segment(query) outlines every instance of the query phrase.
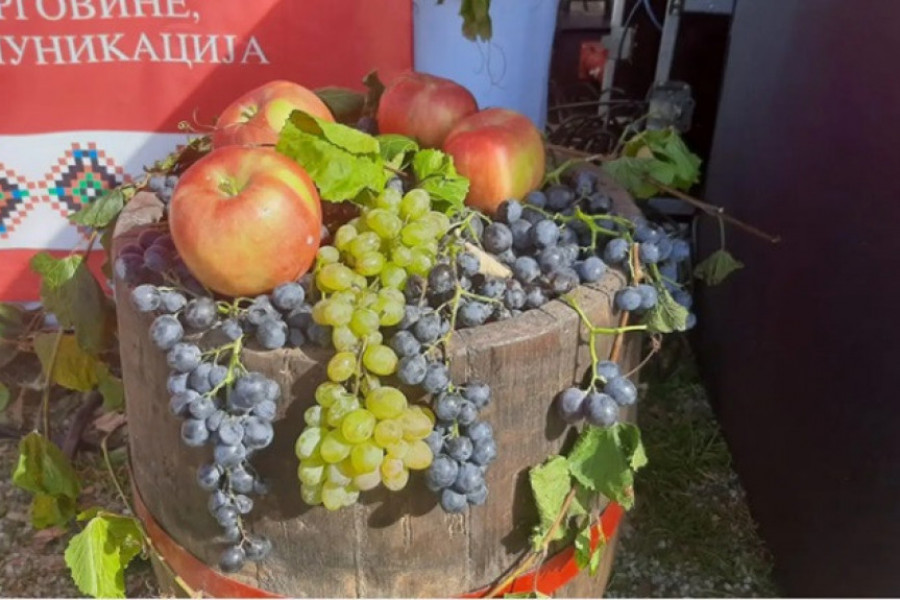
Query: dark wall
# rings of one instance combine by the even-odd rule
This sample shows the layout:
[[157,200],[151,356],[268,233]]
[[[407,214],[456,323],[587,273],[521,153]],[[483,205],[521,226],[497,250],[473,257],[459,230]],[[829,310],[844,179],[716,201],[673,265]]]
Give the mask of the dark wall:
[[[900,233],[900,2],[887,0],[740,0],[736,11],[705,196],[741,218],[783,235],[785,242],[775,247],[730,228],[728,246],[748,267],[719,288],[700,294],[700,356],[754,514],[776,558],[777,576],[787,594],[811,596],[900,596]],[[712,226],[700,238],[707,253],[718,242]]]

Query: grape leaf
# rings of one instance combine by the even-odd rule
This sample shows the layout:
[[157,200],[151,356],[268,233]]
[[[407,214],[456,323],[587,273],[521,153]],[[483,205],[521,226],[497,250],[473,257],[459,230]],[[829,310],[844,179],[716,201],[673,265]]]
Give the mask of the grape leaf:
[[365,96],[361,93],[351,89],[346,88],[329,86],[314,90],[314,92],[326,105],[334,116],[335,120],[342,123],[355,123],[362,115],[365,102]]
[[624,146],[623,157],[647,159],[645,174],[667,185],[686,190],[699,180],[701,159],[689,150],[676,130],[668,128],[660,130],[646,130],[634,136]]
[[75,515],[76,509],[75,500],[66,496],[53,496],[37,492],[32,499],[31,514],[32,526],[36,529],[43,529],[51,527],[67,525]]
[[64,555],[73,580],[82,593],[97,598],[125,598],[124,570],[135,556],[141,552],[143,547],[143,534],[136,518],[100,512],[90,520],[82,531],[70,540]]
[[0,303],[0,338],[13,339],[19,336],[24,329],[24,321],[25,310],[16,305],[8,303]]
[[726,249],[719,249],[711,254],[701,262],[695,266],[694,272],[694,276],[711,286],[718,285],[724,281],[731,273],[744,267],[744,264],[737,260]]
[[9,389],[4,383],[0,382],[0,412],[4,411],[8,405],[10,400],[11,395]]
[[601,492],[608,498],[617,502],[627,509],[633,505],[633,480],[634,472],[646,464],[647,460],[640,437],[640,431],[634,424],[619,423],[608,428],[588,427],[582,432],[568,458],[569,469],[572,475],[579,483],[592,490]]
[[[539,548],[544,537],[557,518],[564,503],[566,497],[571,489],[571,480],[567,462],[564,457],[557,455],[551,457],[542,464],[531,468],[529,472],[529,480],[538,510],[540,521],[532,539],[535,547]],[[550,541],[564,537],[566,528],[564,520],[556,530]]]
[[389,165],[396,169],[402,169],[405,157],[409,152],[417,152],[419,148],[418,144],[410,138],[399,134],[385,134],[377,136],[379,144],[381,156]]
[[98,372],[106,367],[98,359],[82,350],[75,337],[70,334],[62,334],[54,361],[53,352],[57,334],[53,333],[42,333],[35,336],[34,345],[35,351],[41,363],[45,374],[49,373],[53,361],[50,377],[51,381],[68,389],[79,391],[88,391],[94,389],[99,381]]
[[576,564],[580,570],[589,567],[591,575],[595,575],[599,566],[606,543],[601,529],[597,545],[591,550],[592,525],[588,525],[577,533],[574,542]]
[[97,370],[98,380],[97,387],[103,398],[103,409],[106,411],[118,410],[124,406],[124,390],[123,383],[121,379],[111,374],[105,364],[100,363]]
[[318,188],[322,199],[334,202],[338,202],[354,198],[367,189],[377,193],[383,190],[387,180],[387,176],[379,150],[378,141],[373,137],[340,124],[321,121],[302,111],[294,111],[280,134],[276,150],[299,163],[310,175]]
[[470,40],[475,41],[479,40],[486,41],[490,40],[492,36],[492,21],[489,13],[491,0],[462,0],[459,13],[463,20],[462,32],[465,37]]
[[114,328],[114,313],[110,301],[105,295],[80,255],[72,255],[58,260],[44,251],[33,257],[30,263],[31,269],[41,276],[41,298],[45,307],[56,315],[58,321],[64,328],[74,328],[79,343],[87,352],[98,353],[107,348],[112,340]]
[[13,483],[24,490],[37,494],[43,494],[51,496],[64,496],[74,501],[78,495],[80,488],[77,476],[68,459],[56,445],[37,432],[31,432],[20,441],[18,462],[13,474]]
[[636,198],[650,198],[658,192],[658,188],[647,181],[646,177],[650,170],[650,163],[655,162],[652,158],[623,157],[603,163],[602,170],[625,188]]
[[437,209],[449,213],[461,208],[469,188],[469,183],[468,179],[458,174],[455,168],[452,157],[438,150],[430,149],[417,151],[413,158],[412,165],[419,186],[430,194],[433,202]]
[[125,205],[126,197],[122,189],[118,188],[113,188],[98,198],[82,207],[79,211],[70,216],[69,220],[73,223],[97,229],[104,228],[115,220]]
[[644,321],[651,332],[664,333],[686,330],[689,311],[674,300],[669,292],[665,287],[657,286],[657,304],[647,312]]

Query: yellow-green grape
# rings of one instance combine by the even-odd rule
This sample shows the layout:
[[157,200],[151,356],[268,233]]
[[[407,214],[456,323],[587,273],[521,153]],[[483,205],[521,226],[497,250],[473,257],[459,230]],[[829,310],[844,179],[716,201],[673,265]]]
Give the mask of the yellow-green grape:
[[[379,316],[375,311],[369,308],[357,308],[353,313],[350,322],[350,328],[355,334],[361,337],[368,335],[379,330]],[[378,296],[374,296],[374,300],[373,305],[378,302]]]
[[402,460],[394,458],[386,458],[382,463],[380,468],[382,476],[382,482],[387,489],[394,491],[402,490],[407,484],[409,477],[409,471],[405,468]]
[[[365,406],[378,420],[393,419],[400,416],[407,407],[407,400],[403,392],[394,387],[388,386],[383,386],[368,393],[365,398]],[[398,425],[402,426],[398,421]]]
[[375,200],[375,206],[379,208],[387,209],[392,212],[396,212],[399,210],[399,206],[402,199],[402,194],[398,191],[392,188],[385,188],[385,190],[378,195]]
[[361,491],[368,491],[376,488],[382,481],[381,473],[379,469],[376,469],[368,473],[359,474],[354,477],[352,482],[355,487]]
[[380,379],[373,375],[366,373],[361,382],[360,386],[360,390],[363,397],[367,396],[372,391],[378,389],[382,386]]
[[435,233],[430,223],[416,221],[406,225],[401,229],[400,237],[403,244],[411,248],[417,248],[435,238]]
[[369,228],[383,239],[391,239],[397,236],[403,226],[401,219],[395,214],[386,209],[376,208],[368,212],[365,217],[366,223]]
[[410,248],[401,244],[397,244],[392,247],[390,253],[391,261],[398,266],[404,268],[408,267],[412,260],[412,252]]
[[386,376],[394,373],[398,360],[397,356],[391,348],[382,344],[375,344],[367,347],[363,354],[363,364],[367,370],[378,375]]
[[335,233],[334,240],[334,245],[341,251],[347,250],[349,243],[359,234],[353,225],[345,224],[340,226]]
[[336,463],[341,461],[349,455],[352,446],[344,439],[340,432],[336,430],[332,430],[325,434],[319,447],[319,454],[324,461],[328,463]]
[[436,238],[440,238],[444,236],[450,228],[451,224],[450,218],[444,213],[437,211],[429,211],[421,220],[428,222],[433,230],[436,231]]
[[325,310],[328,306],[332,300],[324,299],[319,301],[312,307],[311,316],[314,322],[320,325],[325,325]]
[[334,327],[332,331],[332,341],[334,348],[338,351],[353,351],[359,346],[360,340],[347,325],[341,325],[343,326]]
[[401,304],[405,304],[405,298],[404,293],[396,289],[387,288],[379,291],[378,294],[379,299],[383,301],[391,300],[392,301]]
[[336,353],[329,361],[326,371],[329,379],[334,382],[343,382],[350,378],[357,370],[357,361],[354,353],[344,351]]
[[414,189],[405,194],[400,203],[400,215],[405,218],[411,220],[419,219],[430,211],[431,205],[431,200],[429,194],[425,190],[419,189]]
[[426,416],[429,420],[432,426],[436,423],[436,417],[432,410],[429,407],[420,405],[413,405],[409,407],[414,411],[418,412]]
[[349,244],[349,251],[352,257],[358,259],[368,253],[376,251],[380,248],[381,240],[377,234],[373,232],[364,232],[357,235]]
[[409,407],[399,416],[399,420],[404,432],[404,439],[410,441],[421,440],[428,436],[434,426],[426,415],[415,407]]
[[395,443],[387,445],[385,448],[386,454],[390,457],[402,460],[406,455],[409,449],[409,442],[403,439]]
[[385,264],[385,257],[378,251],[367,252],[356,260],[354,268],[357,273],[369,277],[377,275],[381,272]]
[[318,288],[325,292],[332,292],[344,290],[350,287],[353,280],[354,274],[349,268],[342,264],[338,263],[334,263],[323,266],[316,274],[316,280]]
[[401,298],[397,299],[394,295],[385,293],[391,291],[400,291],[387,288],[382,290],[373,308],[379,315],[379,322],[382,327],[389,327],[397,324],[403,319],[405,312],[405,299]]
[[422,440],[417,440],[410,443],[409,448],[403,459],[404,464],[408,470],[422,470],[428,468],[431,464],[434,457],[431,448]]
[[325,468],[326,464],[318,455],[307,459],[302,459],[299,464],[297,473],[299,481],[304,485],[311,486],[315,486],[322,483],[325,475]]
[[295,443],[295,454],[300,459],[306,459],[315,455],[318,450],[325,432],[322,428],[316,427],[307,427],[298,437]]
[[348,393],[342,384],[330,382],[326,382],[319,385],[315,392],[315,398],[318,404],[325,408],[329,407],[337,400]]
[[365,337],[366,344],[370,346],[375,345],[380,345],[383,341],[383,334],[379,331],[374,331]]
[[301,499],[308,505],[314,506],[322,503],[322,485],[301,485]]
[[376,445],[382,448],[386,448],[391,445],[402,441],[403,435],[403,430],[399,422],[393,419],[385,419],[378,422],[375,427],[373,434],[373,439]]
[[405,287],[407,279],[407,273],[405,269],[392,262],[388,262],[383,267],[380,273],[380,278],[382,285],[389,288],[400,289],[402,290]]
[[332,246],[321,246],[317,252],[317,260],[320,265],[324,265],[333,263],[337,263],[340,259],[340,253],[338,249]]
[[341,423],[341,432],[344,438],[349,442],[354,444],[358,444],[367,440],[372,436],[376,422],[375,416],[369,411],[365,409],[357,409],[347,414],[343,419]]
[[368,283],[365,276],[358,273],[354,273],[353,276],[352,285],[356,288],[361,289],[359,290],[365,289],[368,285]]
[[376,445],[370,441],[367,441],[356,445],[352,448],[350,458],[354,469],[356,473],[366,473],[377,469],[381,464],[384,457],[384,451]]
[[346,486],[352,482],[352,478],[356,473],[353,471],[348,459],[344,459],[342,462],[334,464],[328,464],[324,470],[326,482]]
[[357,300],[357,308],[368,308],[374,305],[377,301],[379,297],[377,293],[369,291],[365,291],[360,294]]
[[325,422],[330,427],[339,428],[344,417],[351,412],[360,408],[360,403],[358,398],[354,395],[349,393],[345,393],[332,404],[327,410],[325,414]]
[[423,277],[427,277],[434,265],[434,261],[433,256],[426,251],[419,248],[414,248],[412,251],[412,260],[407,269],[410,273]]
[[435,238],[421,245],[419,249],[427,253],[429,256],[434,257],[438,254],[439,246],[438,242]]
[[321,488],[321,498],[323,506],[330,511],[338,510],[344,506],[344,502],[345,490],[343,485],[329,482],[325,482]]
[[311,406],[304,411],[304,422],[311,427],[320,427],[324,419],[324,412],[322,406],[317,404],[312,406]]
[[338,301],[334,299],[326,301],[326,305],[322,312],[323,324],[335,327],[336,326],[346,325],[349,323],[353,313],[353,309],[352,305],[346,302]]
[[352,305],[356,303],[360,293],[360,291],[352,287],[345,290],[333,293],[329,298],[331,301],[348,304]]

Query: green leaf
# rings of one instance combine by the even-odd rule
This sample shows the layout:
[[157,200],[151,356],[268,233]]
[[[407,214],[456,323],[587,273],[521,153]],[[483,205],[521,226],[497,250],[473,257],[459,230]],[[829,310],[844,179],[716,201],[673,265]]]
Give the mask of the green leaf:
[[711,286],[718,285],[724,281],[731,273],[744,267],[744,264],[737,260],[726,249],[719,249],[711,254],[704,260],[695,266],[694,272],[694,276]]
[[276,149],[283,154],[296,161],[308,172],[317,186],[322,199],[337,202],[355,198],[364,190],[369,189],[377,193],[383,190],[388,177],[379,150],[378,142],[374,137],[337,123],[323,122],[302,111],[294,111],[282,130]]
[[[74,335],[62,333],[54,361],[53,352],[57,333],[42,333],[35,336],[34,343],[35,351],[41,363],[45,374],[50,373],[50,379],[55,383],[72,390],[81,391],[88,391],[96,388],[99,381],[98,373],[105,367],[98,359],[82,350]],[[51,373],[51,360],[53,361]]]
[[8,388],[4,383],[0,382],[0,412],[4,411],[8,405],[10,400],[11,396],[10,392]]
[[75,515],[76,509],[75,500],[66,496],[53,496],[37,492],[32,499],[31,512],[32,526],[36,529],[43,529],[58,526],[66,526]]
[[462,207],[469,188],[469,182],[467,178],[458,174],[455,168],[452,157],[438,150],[428,149],[417,151],[413,158],[412,165],[414,173],[418,181],[418,186],[429,192],[437,209],[447,213],[453,212]]
[[413,152],[417,152],[419,148],[418,144],[410,138],[399,134],[383,134],[376,137],[379,143],[381,156],[385,161],[393,167],[398,169],[402,168],[406,154]]
[[689,150],[678,133],[672,128],[660,130],[646,130],[632,137],[625,145],[623,153],[624,157],[635,158],[648,161],[644,166],[646,174],[663,183],[686,191],[699,180],[701,159]]
[[336,121],[343,123],[355,123],[362,115],[365,102],[365,95],[361,93],[351,89],[339,87],[323,87],[313,91],[326,105],[334,116]]
[[622,157],[603,163],[602,170],[614,179],[636,198],[649,198],[658,193],[658,188],[647,182],[645,178],[648,174],[650,169],[650,164],[655,160],[651,158]]
[[37,494],[43,494],[51,496],[64,496],[74,501],[78,495],[80,488],[77,476],[68,459],[56,445],[37,432],[31,432],[20,441],[18,462],[13,474],[13,483],[24,490]]
[[640,437],[640,432],[636,426],[626,423],[620,423],[608,428],[588,427],[582,432],[568,458],[570,472],[577,481],[589,489],[603,493],[608,498],[617,502],[627,509],[633,505],[633,479],[635,471],[646,464],[647,460]]
[[24,319],[25,313],[24,309],[16,305],[8,303],[0,303],[0,338],[11,339],[17,338],[25,329]]
[[97,371],[98,379],[97,387],[103,398],[103,410],[108,411],[118,410],[124,406],[124,390],[123,383],[121,379],[111,374],[106,365],[101,363]]
[[[529,477],[531,487],[539,513],[540,523],[535,533],[534,542],[538,545],[556,520],[571,488],[571,480],[566,459],[559,455],[551,457],[541,465],[530,468]],[[565,534],[565,519],[549,541],[562,538]]]
[[462,31],[465,37],[473,41],[479,40],[486,41],[490,40],[492,36],[492,21],[489,13],[490,7],[490,0],[462,0],[459,14],[463,19]]
[[114,314],[110,300],[105,295],[80,255],[73,255],[60,259],[56,259],[43,251],[33,257],[30,264],[32,269],[41,276],[41,297],[45,307],[55,314],[61,326],[65,328],[74,328],[78,341],[82,348],[91,353],[98,353],[106,349],[111,342],[114,329]]
[[577,533],[574,543],[576,564],[580,570],[589,567],[591,575],[595,575],[599,566],[606,543],[602,531],[596,547],[592,551],[591,546],[592,526],[588,525]]
[[65,561],[69,568],[74,582],[82,593],[97,598],[125,598],[124,570],[133,558],[139,554],[143,547],[143,537],[141,528],[135,518],[112,514],[103,512],[91,519],[82,531],[71,539],[65,551]]
[[98,229],[104,228],[116,219],[125,205],[126,197],[121,188],[113,188],[98,198],[82,207],[79,211],[68,217],[72,223]]
[[666,333],[686,330],[689,311],[674,300],[668,290],[662,286],[657,286],[657,304],[645,315],[644,322],[651,332]]

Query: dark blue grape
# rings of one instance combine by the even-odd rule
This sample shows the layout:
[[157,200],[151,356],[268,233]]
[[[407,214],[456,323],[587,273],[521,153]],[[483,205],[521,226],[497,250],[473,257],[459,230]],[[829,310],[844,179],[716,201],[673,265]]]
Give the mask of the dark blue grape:
[[477,409],[481,410],[490,403],[491,397],[491,389],[488,384],[478,381],[472,380],[467,383],[463,391],[463,398],[473,403]]
[[473,442],[474,445],[485,440],[493,439],[493,430],[490,424],[486,421],[478,421],[468,426],[465,431],[467,435]]
[[317,345],[324,348],[330,346],[332,342],[331,328],[320,325],[317,323],[311,322],[306,331],[307,337]]
[[181,343],[177,343],[169,351],[166,358],[168,366],[174,371],[184,373],[190,372],[200,364],[202,356],[200,349],[195,344]]
[[473,463],[480,466],[486,466],[496,458],[497,454],[496,441],[492,438],[486,438],[478,441],[474,443],[473,451],[470,460]]
[[478,273],[480,266],[480,260],[475,254],[468,252],[462,252],[457,255],[456,262],[457,267],[461,275],[471,277]]
[[401,330],[393,335],[389,343],[390,347],[396,352],[399,357],[413,356],[421,352],[421,344],[410,331]]
[[270,445],[274,437],[274,431],[270,422],[257,417],[251,416],[244,421],[244,434],[243,443],[249,450],[261,449]]
[[533,225],[527,220],[521,219],[510,224],[510,230],[513,237],[513,249],[517,252],[525,252],[532,248],[531,231]]
[[218,410],[215,412],[206,419],[206,424],[207,428],[211,431],[218,431],[222,423],[228,416],[226,412],[222,410]]
[[131,300],[136,309],[141,312],[151,312],[160,308],[161,298],[160,292],[154,285],[144,284],[133,289],[131,293]]
[[488,496],[488,489],[486,485],[482,484],[481,486],[470,492],[466,496],[468,503],[472,505],[479,506],[484,504]]
[[567,423],[574,424],[580,421],[583,416],[583,408],[585,396],[585,391],[575,387],[571,387],[562,391],[557,398],[557,411],[560,417]]
[[559,239],[559,228],[556,223],[548,219],[544,219],[534,224],[530,231],[532,243],[538,248],[545,248],[555,246]]
[[422,386],[428,393],[435,394],[440,392],[447,388],[449,384],[449,373],[447,367],[443,363],[437,362],[428,364],[425,376],[422,382]]
[[205,425],[205,421],[200,419],[187,419],[182,423],[181,430],[181,439],[187,446],[194,447],[202,446],[209,438],[209,432]]
[[268,538],[261,536],[249,536],[245,541],[244,547],[247,559],[256,562],[263,560],[270,553],[272,545]]
[[506,307],[510,309],[520,309],[525,305],[526,297],[524,289],[521,286],[515,279],[510,282],[518,285],[516,287],[510,286],[508,288],[504,293],[503,300]]
[[407,304],[404,309],[404,316],[397,327],[400,329],[411,329],[419,319],[423,311],[419,306]]
[[487,226],[484,231],[482,238],[482,243],[487,251],[497,255],[512,247],[512,234],[508,227],[502,223],[494,222]]
[[460,324],[464,327],[475,327],[481,325],[487,321],[491,314],[492,308],[488,305],[478,301],[471,300],[462,303],[458,310],[457,317]]
[[242,494],[238,494],[233,498],[234,505],[238,512],[243,515],[248,514],[252,511],[253,505],[253,500],[247,496]]
[[472,463],[462,462],[459,467],[458,473],[453,485],[453,489],[460,493],[465,494],[473,491],[485,483],[483,473],[479,466]]
[[218,511],[221,507],[230,505],[231,503],[229,496],[220,490],[215,490],[209,497],[207,506],[211,515],[215,516]]
[[173,264],[173,259],[171,251],[159,245],[152,245],[144,251],[143,258],[144,266],[149,270],[156,273],[163,273],[169,270]]
[[638,243],[653,242],[658,240],[661,234],[656,228],[649,224],[645,223],[640,223],[636,225],[634,232],[634,238]]
[[577,196],[582,197],[589,195],[593,191],[597,181],[597,175],[595,172],[585,169],[577,169],[570,177],[571,184]]
[[149,331],[151,339],[156,346],[162,350],[170,350],[174,348],[179,341],[183,338],[184,330],[177,318],[172,315],[159,315],[153,322],[150,327]]
[[228,374],[228,368],[223,365],[212,365],[208,374],[208,382],[211,388],[214,389],[224,382]]
[[628,286],[618,291],[615,296],[615,305],[619,310],[626,311],[632,311],[636,310],[640,307],[642,298],[636,288]]
[[658,246],[652,242],[644,242],[639,245],[638,252],[641,262],[648,264],[654,264],[660,260],[660,254]]
[[432,463],[428,468],[425,475],[427,483],[430,489],[436,491],[453,485],[459,472],[459,463],[446,455],[436,455]]
[[559,269],[564,264],[564,256],[562,250],[555,246],[549,246],[551,247],[544,248],[539,255],[538,260],[541,270],[545,273],[551,273]]
[[612,207],[612,202],[608,196],[599,192],[594,192],[587,197],[587,212],[593,215],[609,213]]
[[473,448],[473,443],[468,437],[462,436],[452,437],[445,441],[445,448],[448,455],[461,463],[467,461],[472,454]]
[[125,282],[131,284],[135,283],[143,279],[144,267],[142,255],[137,255],[128,254],[120,255],[115,261],[113,270],[116,277]]
[[432,311],[422,314],[413,326],[412,330],[416,338],[423,344],[430,344],[436,341],[440,337],[441,331],[441,319],[438,313]]
[[578,234],[573,228],[568,225],[559,226],[559,234],[558,245],[562,246],[572,244],[577,246],[578,240]]
[[239,513],[236,507],[232,504],[227,504],[219,508],[215,513],[215,517],[220,526],[224,528],[235,525],[237,525]]
[[575,263],[575,270],[582,282],[587,283],[592,283],[600,280],[606,271],[606,265],[598,256],[591,256],[582,261]]
[[575,196],[570,188],[562,185],[552,185],[546,190],[547,208],[556,212],[559,212],[569,207],[575,201]]
[[239,378],[234,387],[233,393],[239,394],[243,399],[243,403],[238,403],[239,409],[242,405],[247,409],[267,398],[267,390],[266,386],[267,378],[259,372],[250,372]]
[[228,548],[221,553],[218,564],[220,570],[226,573],[235,573],[239,571],[243,568],[246,559],[246,555],[241,546],[234,545]]
[[693,300],[691,294],[685,290],[681,289],[677,289],[671,294],[674,301],[685,308],[690,309],[692,306]]
[[224,418],[220,423],[217,432],[218,438],[221,443],[227,446],[236,446],[242,442],[244,435],[244,429],[242,423],[233,418]]
[[293,310],[285,317],[285,321],[290,328],[306,329],[312,323],[311,308],[309,305],[305,304]]
[[641,297],[640,310],[648,310],[657,305],[658,295],[656,288],[654,286],[647,284],[638,284],[637,290]]
[[599,361],[594,369],[597,375],[603,378],[604,382],[608,381],[616,377],[620,376],[620,368],[614,361]]
[[668,260],[671,255],[673,248],[673,244],[671,239],[664,236],[659,239],[656,244],[659,254],[657,262]]
[[288,331],[288,344],[292,347],[298,348],[304,346],[307,340],[305,334],[302,329],[296,328],[290,328]]
[[225,320],[220,324],[220,328],[224,335],[231,341],[235,341],[243,335],[243,331],[239,323],[233,317]]
[[475,422],[478,416],[478,410],[472,402],[465,400],[460,404],[457,420],[460,425],[469,425]]
[[428,283],[428,292],[433,295],[445,294],[452,291],[455,288],[456,280],[452,267],[444,262],[433,267],[430,272],[427,279]]
[[186,306],[182,315],[186,325],[192,329],[199,331],[203,331],[210,328],[215,322],[217,318],[217,309],[215,301],[207,297],[201,297],[190,301]]
[[212,399],[207,396],[201,396],[189,402],[188,409],[189,414],[195,419],[204,421],[216,412],[217,408]]
[[419,385],[424,381],[427,371],[427,361],[423,355],[417,355],[409,357],[404,357],[398,362],[397,376],[405,385]]
[[217,464],[204,464],[199,467],[197,471],[197,482],[199,487],[205,491],[212,491],[218,488],[222,477],[223,471]]
[[625,261],[628,256],[630,247],[628,241],[623,238],[614,238],[608,242],[603,251],[603,260],[608,264],[619,264]]
[[681,239],[677,239],[672,242],[672,250],[669,257],[670,260],[677,263],[682,262],[690,258],[690,246],[687,241]]
[[305,302],[305,292],[303,288],[299,283],[293,282],[288,282],[280,285],[275,288],[271,295],[271,303],[278,309],[284,312],[289,312],[298,308]]
[[524,198],[524,202],[529,205],[539,208],[545,208],[547,205],[547,196],[541,191],[537,190],[528,193]]
[[452,422],[456,420],[460,410],[462,399],[458,394],[452,393],[442,393],[437,399],[434,404],[434,411],[436,418],[442,421]]
[[511,199],[503,202],[498,206],[495,218],[498,220],[507,224],[511,224],[521,218],[523,209],[522,204],[517,200]]
[[453,514],[464,512],[468,504],[466,495],[458,493],[449,488],[442,490],[440,502],[442,508],[445,512]]
[[253,490],[254,478],[243,466],[237,466],[229,472],[228,477],[232,488],[235,492],[243,494],[249,493]]
[[167,390],[171,396],[173,395],[187,390],[189,373],[172,373],[167,379]]
[[584,413],[585,419],[589,424],[600,427],[608,427],[614,424],[618,419],[619,406],[612,397],[604,393],[590,392],[584,402]]
[[184,295],[179,292],[167,290],[160,293],[160,309],[167,313],[173,314],[183,309],[187,305],[187,300]]
[[199,364],[196,368],[192,370],[188,376],[188,386],[195,391],[203,395],[212,389],[209,379],[209,375],[213,365],[210,363],[204,362]]
[[436,456],[440,453],[443,447],[443,434],[437,430],[433,430],[424,440],[431,450],[433,455]]
[[573,291],[579,284],[579,278],[573,269],[566,268],[562,268],[551,274],[550,279],[551,289],[555,295],[560,295]]
[[170,413],[174,416],[184,416],[187,414],[189,403],[200,396],[192,390],[185,390],[187,391],[176,393],[170,398],[169,407]]
[[277,407],[276,403],[270,400],[264,400],[253,407],[250,413],[266,421],[270,421],[274,420],[277,414]]
[[620,406],[629,406],[635,403],[637,399],[637,389],[633,382],[623,376],[620,376],[609,379],[604,387],[604,393],[610,395]]
[[563,255],[563,264],[567,266],[573,265],[580,253],[580,248],[575,244],[559,244],[559,247]]
[[269,350],[281,348],[286,344],[287,340],[288,328],[284,321],[274,318],[267,318],[257,326],[255,334],[257,342],[264,348]]
[[529,283],[540,276],[540,267],[538,263],[534,258],[527,256],[521,256],[517,258],[512,267],[513,275],[522,283]]
[[[244,446],[240,444],[234,445],[228,445],[220,444],[215,446],[214,453],[214,461],[224,467],[235,467],[246,459],[246,450]],[[219,432],[221,435],[222,427]]]
[[538,285],[530,285],[526,287],[526,305],[530,308],[537,308],[547,303],[548,299],[546,293],[542,287]]

